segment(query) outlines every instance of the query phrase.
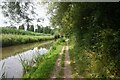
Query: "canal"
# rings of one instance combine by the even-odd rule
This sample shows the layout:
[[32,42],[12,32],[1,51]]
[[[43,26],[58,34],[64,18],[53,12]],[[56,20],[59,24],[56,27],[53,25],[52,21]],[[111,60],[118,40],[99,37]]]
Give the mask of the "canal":
[[48,40],[50,41],[37,42],[25,44],[18,45],[6,47],[0,48],[1,52],[0,50],[1,57],[0,55],[0,60],[6,58],[20,53],[34,48],[35,47],[39,47],[37,48],[42,47],[49,49],[49,48],[51,45],[53,41]]
[[14,46],[6,47],[2,48],[2,53],[1,51],[2,56],[0,62],[0,79],[3,75],[4,73],[4,77],[9,78],[22,78],[23,72],[24,70],[22,65],[23,65],[21,61],[19,60],[23,59],[21,60],[25,60],[30,63],[31,63],[31,61],[35,58],[37,57],[35,56],[39,56],[44,54],[47,53],[53,42],[54,41],[45,41],[47,42],[43,41],[45,42],[38,42],[26,44],[23,44]]

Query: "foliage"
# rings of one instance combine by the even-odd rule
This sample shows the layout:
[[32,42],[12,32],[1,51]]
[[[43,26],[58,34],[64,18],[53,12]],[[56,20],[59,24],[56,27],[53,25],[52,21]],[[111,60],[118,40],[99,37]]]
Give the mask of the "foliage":
[[34,20],[38,21],[37,20],[41,18],[35,16],[39,15],[35,12],[35,5],[38,5],[34,3],[29,0],[26,2],[25,3],[16,1],[15,2],[11,2],[8,0],[6,1],[5,2],[3,1],[1,6],[2,8],[3,15],[7,18],[8,18],[8,22],[7,20],[6,23],[10,23],[11,26],[16,26],[16,24],[19,25],[24,25],[29,26],[32,21]]
[[[53,14],[51,18],[51,22],[56,26],[59,26],[60,30],[59,30],[63,35],[64,33],[67,37],[71,37],[74,36],[74,45],[75,43],[74,49],[76,56],[79,56],[80,54],[83,63],[80,64],[82,64],[84,63],[84,67],[80,65],[80,68],[82,68],[82,72],[86,71],[85,69],[85,65],[87,69],[88,68],[87,63],[89,63],[93,60],[86,57],[89,56],[85,54],[88,53],[89,55],[89,52],[95,53],[97,57],[94,61],[98,60],[99,61],[103,63],[102,66],[104,64],[103,68],[103,74],[101,74],[102,72],[94,73],[94,75],[97,75],[103,77],[110,77],[107,72],[109,72],[115,76],[113,77],[120,77],[120,71],[119,73],[120,67],[119,69],[120,63],[119,65],[120,58],[119,60],[120,54],[120,26],[119,20],[120,22],[120,15],[119,17],[120,12],[119,7],[120,9],[120,4],[118,3],[77,3],[72,3],[74,2],[68,3],[61,2],[57,3],[53,3],[53,10],[50,12]],[[94,67],[93,67],[91,67],[91,71],[88,72],[90,73],[94,72],[95,65]],[[80,60],[77,60],[76,63],[78,62],[79,64]],[[97,67],[99,64],[96,63]],[[78,58],[76,57],[76,59],[79,59],[79,57]],[[112,65],[112,67],[109,66]],[[94,58],[93,56],[92,58]]]
[[24,30],[24,25],[22,25],[18,27],[20,28],[18,29]]
[[37,27],[39,28],[35,30],[37,31],[35,32],[41,33],[50,34],[54,34],[53,30],[50,28],[50,26],[43,27],[38,25]]
[[34,32],[34,26],[33,25],[29,26],[31,25],[27,26],[27,30],[30,31]]

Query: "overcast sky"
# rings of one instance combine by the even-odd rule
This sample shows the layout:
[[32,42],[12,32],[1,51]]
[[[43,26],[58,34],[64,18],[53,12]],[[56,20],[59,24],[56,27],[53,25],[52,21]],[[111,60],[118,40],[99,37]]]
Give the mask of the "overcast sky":
[[[48,26],[49,25],[49,21],[48,17],[51,17],[45,14],[47,14],[47,7],[46,9],[47,5],[47,4],[43,6],[44,5],[37,4],[36,6],[35,4],[36,10],[35,10],[37,14],[38,12],[38,17],[40,17],[44,19],[44,21],[37,24],[39,24],[44,26]],[[70,2],[68,1],[77,2],[109,2],[120,1],[120,0],[61,0],[63,2]],[[7,20],[8,19],[3,16],[1,6],[0,9],[0,27],[8,26],[10,24],[6,24],[3,22]],[[42,0],[44,2],[53,1],[58,2],[58,0]],[[39,2],[40,0],[29,0],[35,2]],[[38,23],[35,21],[34,20],[32,24],[35,25]],[[0,0],[0,4],[3,3],[1,2],[5,0]],[[23,1],[23,2],[28,0],[21,0],[19,1]],[[12,1],[16,1],[14,0],[9,0]],[[60,1],[60,0],[59,0],[59,1]]]
[[[43,5],[41,5],[38,3],[34,6],[36,7],[35,11],[38,15],[39,18],[43,18],[45,20],[43,21],[38,23],[35,21],[32,22],[33,25],[39,24],[40,25],[45,26],[43,27],[48,26],[49,26],[49,19],[47,18],[51,17],[47,15],[47,4]],[[9,24],[4,23],[4,21],[8,21],[6,20],[8,19],[3,16],[1,6],[0,9],[0,27],[8,26]],[[0,2],[0,4],[1,4],[1,3]],[[32,14],[31,15],[32,17]]]

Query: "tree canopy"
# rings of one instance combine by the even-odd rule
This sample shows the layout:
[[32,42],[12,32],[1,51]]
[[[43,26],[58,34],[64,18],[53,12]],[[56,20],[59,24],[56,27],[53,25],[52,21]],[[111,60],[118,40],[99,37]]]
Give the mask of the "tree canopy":
[[53,25],[57,27],[58,25],[60,28],[60,30],[59,30],[62,34],[69,35],[69,37],[74,36],[75,43],[75,47],[83,48],[86,50],[90,50],[99,54],[96,55],[100,55],[104,57],[99,57],[103,59],[107,58],[106,64],[108,65],[111,63],[107,63],[113,61],[115,64],[114,68],[117,68],[116,74],[117,76],[120,75],[119,70],[120,63],[119,65],[120,58],[119,60],[118,56],[120,56],[120,22],[119,24],[120,18],[120,4],[118,3],[106,3],[104,2],[100,3],[96,2],[92,3],[83,2],[85,3],[78,2],[80,3],[68,2],[60,2],[56,3],[53,3],[51,4],[52,6],[50,10],[50,13],[52,13],[51,21]]
[[10,2],[9,0],[1,3],[2,12],[4,16],[5,18],[6,16],[6,22],[5,23],[11,24],[9,25],[13,27],[14,26],[25,26],[30,27],[31,24],[32,26],[33,22],[33,21],[40,22],[42,21],[42,18],[38,17],[38,13],[36,11],[36,7],[39,3],[32,2],[29,0],[26,2],[20,1]]

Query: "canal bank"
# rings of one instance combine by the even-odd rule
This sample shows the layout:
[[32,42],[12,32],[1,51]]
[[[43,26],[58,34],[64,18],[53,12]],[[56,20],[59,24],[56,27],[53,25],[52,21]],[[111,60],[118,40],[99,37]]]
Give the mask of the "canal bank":
[[0,48],[0,50],[2,50],[0,53],[1,55],[0,60],[3,59],[4,59],[11,56],[18,54],[23,52],[34,48],[35,47],[43,47],[49,49],[53,42],[53,40],[46,40],[48,41],[37,42],[25,44],[18,45],[6,47]]
[[[4,58],[6,59],[2,59],[0,62],[0,77],[3,76],[1,77],[12,78],[21,78],[23,74],[24,67],[23,64],[24,66],[23,62],[28,65],[31,66],[33,62],[36,62],[35,59],[36,58],[39,56],[43,55],[43,54],[47,53],[47,52],[52,44],[54,42],[52,41],[47,41],[49,42],[35,43],[27,44],[23,45],[15,46],[10,49],[10,47],[9,47],[5,50],[4,48]],[[13,50],[15,50],[17,49],[20,50],[18,51],[27,50],[20,53],[12,54],[12,52],[16,52]],[[6,55],[10,57],[5,58],[6,54],[5,56],[5,52],[7,54],[11,53],[10,55]],[[16,46],[16,49],[13,49],[15,48]],[[24,49],[25,48],[27,49]]]

